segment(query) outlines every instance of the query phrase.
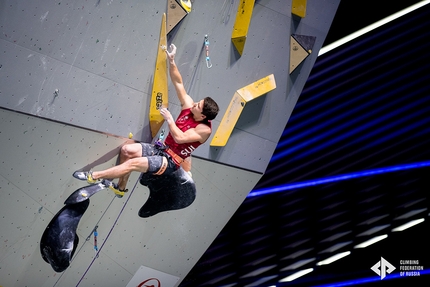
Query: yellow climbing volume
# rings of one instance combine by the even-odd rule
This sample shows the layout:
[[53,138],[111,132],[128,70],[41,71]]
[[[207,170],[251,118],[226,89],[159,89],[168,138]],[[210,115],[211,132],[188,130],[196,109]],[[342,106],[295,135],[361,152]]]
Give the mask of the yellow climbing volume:
[[255,0],[241,0],[239,4],[233,29],[231,38],[233,43],[240,55],[242,55],[243,50],[245,45],[247,35],[251,19]]
[[164,118],[162,116],[159,111],[163,106],[168,107],[168,86],[167,63],[167,57],[165,51],[167,47],[166,26],[166,14],[164,13],[162,17],[162,21],[161,25],[157,56],[153,79],[153,83],[151,99],[150,103],[149,118],[150,126],[152,137],[154,137],[164,122]]
[[275,79],[273,73],[255,82],[236,91],[230,103],[212,140],[210,146],[225,146],[246,104],[246,103],[263,95],[276,88],[276,84]]

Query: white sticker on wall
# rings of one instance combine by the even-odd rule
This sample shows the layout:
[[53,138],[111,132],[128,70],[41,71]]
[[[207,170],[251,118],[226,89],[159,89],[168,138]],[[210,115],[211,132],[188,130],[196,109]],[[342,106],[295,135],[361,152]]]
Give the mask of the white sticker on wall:
[[158,287],[173,287],[176,285],[180,278],[166,273],[162,272],[143,266],[141,266],[137,271],[126,287],[145,287],[149,286]]

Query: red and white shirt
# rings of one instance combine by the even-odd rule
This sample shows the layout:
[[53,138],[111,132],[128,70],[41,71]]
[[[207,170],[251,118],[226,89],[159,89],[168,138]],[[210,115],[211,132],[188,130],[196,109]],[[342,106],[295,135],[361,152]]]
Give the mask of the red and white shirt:
[[[190,156],[193,151],[199,146],[201,145],[200,141],[181,144],[176,143],[170,132],[165,140],[164,144],[168,146],[171,150],[184,159]],[[187,131],[187,130],[195,127],[200,124],[207,124],[210,128],[212,123],[203,123],[200,121],[195,121],[190,107],[181,111],[175,123],[178,128],[183,132]]]

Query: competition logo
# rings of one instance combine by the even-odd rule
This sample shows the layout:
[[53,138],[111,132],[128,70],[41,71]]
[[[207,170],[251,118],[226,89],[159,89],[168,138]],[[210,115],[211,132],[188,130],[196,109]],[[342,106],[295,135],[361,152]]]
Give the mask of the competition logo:
[[183,123],[184,122],[187,120],[188,120],[188,115],[184,115],[186,116],[183,116],[177,119],[177,122]]
[[381,256],[381,260],[374,265],[371,269],[372,270],[381,277],[381,280],[385,278],[387,273],[389,274],[395,270],[396,268],[382,257]]

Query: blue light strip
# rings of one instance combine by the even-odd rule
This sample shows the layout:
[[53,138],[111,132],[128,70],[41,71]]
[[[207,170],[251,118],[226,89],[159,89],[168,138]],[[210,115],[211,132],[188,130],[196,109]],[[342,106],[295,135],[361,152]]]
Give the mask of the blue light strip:
[[369,176],[391,172],[418,168],[429,167],[430,165],[430,161],[423,161],[425,162],[420,162],[383,168],[375,169],[353,173],[346,174],[327,177],[319,179],[287,184],[268,188],[258,189],[250,192],[247,197],[251,197],[274,193],[293,189],[297,189],[301,188],[329,183],[346,180],[354,178]]
[[[395,119],[398,114],[421,105],[421,106],[425,107],[425,103],[429,100],[427,98],[423,98],[408,104],[405,104],[403,107],[360,126],[326,142],[324,145],[320,145],[310,151],[318,150],[326,146],[330,146],[334,142],[342,140],[369,128],[375,125],[390,119]],[[333,136],[335,134],[342,130],[344,130],[358,122],[360,122],[369,117],[368,113],[364,113],[360,116],[359,116],[353,120],[347,121],[332,129],[318,136],[312,138],[283,151],[278,152],[274,154],[270,161],[273,162],[281,159],[287,155],[310,145],[316,142],[322,141]],[[318,130],[322,130],[323,127],[342,120],[345,116],[345,114],[340,114],[336,117],[334,117],[328,121],[307,130],[295,136],[291,136],[287,139],[279,142],[277,148],[280,148],[299,140],[300,138],[308,136]],[[383,130],[405,121],[402,117],[401,119],[393,120],[393,122],[381,128]],[[378,109],[382,110],[387,108],[391,105],[399,104],[395,101],[391,101],[391,102],[373,111],[378,113]],[[356,109],[359,110],[375,104],[370,100],[368,104]],[[412,118],[420,116],[414,113],[410,113],[408,117]],[[354,109],[347,111],[347,114],[355,113],[355,109]],[[373,133],[369,133],[369,135],[380,133],[382,131],[374,131]],[[421,117],[423,122],[429,120],[425,117]],[[424,90],[418,90],[415,94],[420,94]],[[398,103],[404,99],[397,99]],[[329,110],[328,113],[334,113],[333,111]],[[422,113],[428,112],[427,110],[423,110]]]
[[[337,127],[318,136],[316,136],[304,142],[286,150],[274,154],[270,162],[273,162],[282,158],[298,150],[317,142],[323,141],[325,139],[332,137],[332,139],[326,141],[322,144],[300,155],[300,157],[307,156],[335,143],[367,130],[371,130],[370,127],[377,125],[381,122],[388,121],[388,119],[394,118],[402,111],[398,110],[394,112],[380,117],[374,121],[363,124],[356,128],[343,133],[336,137],[332,136],[341,129],[345,129],[350,126],[355,121],[349,121],[344,124],[342,124]],[[412,113],[403,118],[400,118],[389,123],[380,128],[367,133],[366,136],[361,137],[356,142],[364,140],[369,137],[374,135],[381,134],[383,131],[397,126],[410,118],[419,118],[420,114],[418,113]],[[405,106],[403,110],[425,103],[426,99],[415,102]],[[424,119],[414,124],[418,125],[429,120],[425,118]],[[389,137],[396,136],[400,133],[400,129],[397,133],[392,133]],[[402,130],[407,131],[412,129],[409,125]],[[368,115],[364,115],[361,117],[357,117],[356,121],[360,120],[363,117],[368,117]],[[425,113],[429,111],[424,110],[419,113]],[[321,130],[320,126],[316,127]],[[280,146],[282,146],[281,142]]]
[[[398,64],[399,59],[392,59],[395,68],[379,76],[360,85],[351,87],[347,90],[334,96],[327,97],[332,91],[338,88],[338,85],[345,85],[345,83],[338,84],[331,78],[327,78],[327,74],[333,73],[333,65],[320,72],[325,75],[317,82],[327,82],[326,85],[330,85],[330,88],[326,88],[323,93],[317,93],[311,98],[297,103],[295,109],[300,109],[301,106],[305,105],[309,106],[300,113],[294,116],[294,120],[300,122],[282,133],[282,136],[286,136],[286,134],[297,129],[303,129],[304,126],[311,122],[318,122],[318,118],[325,114],[317,115],[316,116],[315,111],[320,113],[321,109],[326,110],[325,113],[332,113],[330,106],[340,98],[347,98],[342,105],[338,106],[340,111],[343,105],[349,105],[358,100],[354,98],[351,99],[346,96],[353,92],[362,89],[363,86],[367,86],[373,83],[378,83],[374,89],[363,94],[361,97],[365,97],[373,95],[374,93],[384,89],[388,86],[392,86],[392,82],[386,79],[390,79],[390,75],[402,70],[408,70]],[[412,75],[412,81],[414,72],[404,72],[403,78],[408,78]],[[380,56],[379,54],[373,58],[367,60],[367,62],[375,62]],[[386,97],[390,98],[390,95],[382,95],[375,99],[377,101],[383,100],[382,97],[386,98]],[[325,101],[315,104],[314,101],[318,100],[322,97],[326,97]],[[352,64],[348,64],[353,58],[349,57],[348,59],[343,65],[347,66]],[[357,69],[356,64],[350,69],[353,70]],[[419,69],[425,71],[426,67],[421,68],[418,64]],[[407,91],[410,89],[403,86],[403,90]],[[416,84],[412,84],[411,82],[410,86],[419,86]],[[347,73],[349,70],[343,70],[343,73]],[[421,59],[416,59],[417,63],[419,63]],[[305,90],[304,93],[309,93],[309,90]],[[376,47],[372,46],[372,50]],[[413,50],[410,54],[414,54]],[[314,87],[318,87],[318,85],[314,85]],[[418,74],[421,71],[417,70]],[[361,65],[364,65],[364,61]]]
[[[339,287],[357,285],[364,284],[372,282],[381,281],[381,278],[377,276],[373,276],[375,277],[371,277],[360,279],[351,280],[342,282],[326,284],[322,285],[316,285],[312,287]],[[384,281],[389,280],[402,278],[406,278],[406,276],[400,276],[400,272],[395,274],[388,275],[383,279]],[[428,274],[430,274],[430,269],[426,269],[424,270],[420,270],[420,276]]]

